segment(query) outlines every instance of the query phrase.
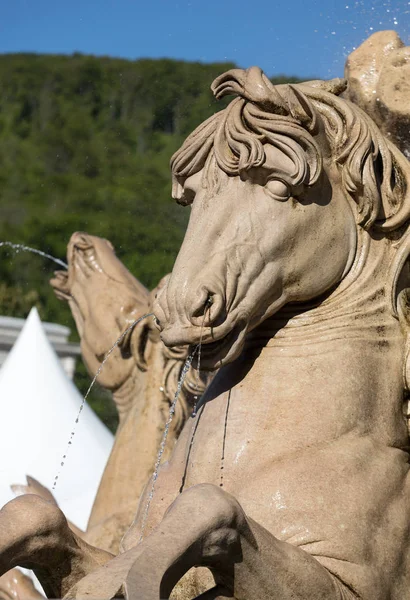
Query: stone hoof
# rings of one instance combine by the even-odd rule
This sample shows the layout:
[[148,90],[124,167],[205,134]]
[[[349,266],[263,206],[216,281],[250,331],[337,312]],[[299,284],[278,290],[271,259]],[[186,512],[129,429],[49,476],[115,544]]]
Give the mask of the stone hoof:
[[35,495],[23,495],[9,502],[0,510],[0,574],[19,564],[27,562],[51,563],[54,555],[54,550],[60,547],[63,539],[71,534],[65,516],[57,506]]

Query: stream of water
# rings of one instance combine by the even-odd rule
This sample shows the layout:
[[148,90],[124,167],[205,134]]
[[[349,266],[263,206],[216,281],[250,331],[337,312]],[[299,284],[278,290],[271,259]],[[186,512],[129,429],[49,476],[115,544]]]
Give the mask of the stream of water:
[[[197,347],[198,351],[198,355],[196,373],[196,384],[197,390],[200,390],[201,385],[200,378],[200,373],[201,353],[203,334],[203,330],[205,322],[206,315],[211,306],[208,304],[205,310],[201,327],[200,338],[199,344]],[[191,417],[195,417],[197,413],[198,395],[194,395],[194,404],[192,413]]]
[[[142,520],[140,541],[142,541],[151,503],[154,496],[156,482],[170,427],[174,416],[176,404],[179,396],[186,376],[194,358],[196,353],[198,353],[197,376],[197,388],[200,389],[200,370],[203,323],[201,329],[200,342],[186,360],[182,370],[173,401],[170,407],[168,418],[165,426],[155,465],[150,492],[148,498]],[[72,445],[76,428],[88,397],[104,366],[108,359],[124,338],[140,321],[153,315],[153,313],[148,313],[138,318],[126,328],[106,354],[100,366],[94,376],[81,403],[68,441],[66,450],[62,457],[60,468],[54,478],[52,488],[53,492],[55,490],[67,457],[69,450]],[[0,247],[6,247],[12,249],[17,253],[24,251],[32,253],[48,259],[67,270],[68,266],[65,262],[43,251],[25,245],[7,241],[0,242]],[[194,396],[195,404],[194,404],[192,416],[196,417],[196,409],[198,396]],[[205,310],[204,319],[206,315]]]
[[188,357],[185,362],[178,383],[174,398],[169,410],[169,415],[164,430],[152,478],[151,488],[141,522],[141,532],[139,541],[142,541],[151,503],[154,496],[155,486],[157,480],[161,461],[165,448],[169,430],[174,416],[176,404],[185,379],[197,351],[198,352],[199,344]]
[[22,244],[19,244],[7,241],[2,241],[4,242],[0,242],[0,247],[6,247],[10,248],[15,251],[16,254],[22,251],[26,251],[40,256],[48,259],[54,262],[66,270],[68,269],[68,265],[63,261],[49,254],[35,248],[30,247]]
[[140,321],[153,315],[153,313],[147,313],[137,319],[126,328],[107,353],[104,358],[100,366],[94,376],[81,403],[75,420],[73,429],[70,435],[66,450],[63,456],[60,464],[60,468],[55,477],[53,483],[52,490],[56,490],[57,483],[61,473],[61,470],[64,466],[70,446],[71,447],[76,427],[79,421],[80,416],[89,395],[93,387],[105,364],[113,352],[118,346],[124,338]]

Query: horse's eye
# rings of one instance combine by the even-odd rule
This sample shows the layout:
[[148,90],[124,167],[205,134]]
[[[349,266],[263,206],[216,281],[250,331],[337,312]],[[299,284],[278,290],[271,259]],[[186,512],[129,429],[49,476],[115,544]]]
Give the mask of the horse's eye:
[[267,181],[265,185],[265,191],[275,199],[277,200],[284,201],[288,200],[291,194],[290,190],[287,184],[280,180],[276,179],[272,179]]

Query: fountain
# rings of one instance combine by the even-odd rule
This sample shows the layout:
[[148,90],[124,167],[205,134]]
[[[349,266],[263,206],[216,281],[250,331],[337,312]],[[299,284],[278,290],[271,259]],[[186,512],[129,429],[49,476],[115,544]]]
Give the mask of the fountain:
[[[410,519],[408,397],[410,386],[409,341],[410,165],[406,158],[405,109],[390,106],[386,89],[389,69],[407,68],[407,51],[393,45],[394,60],[379,49],[385,38],[372,39],[371,52],[383,59],[364,60],[363,79],[357,78],[357,60],[370,48],[358,49],[346,68],[349,80],[318,81],[273,86],[259,68],[235,69],[217,77],[212,87],[216,97],[235,96],[228,106],[195,129],[172,159],[173,195],[178,203],[192,206],[189,225],[171,276],[166,278],[143,312],[153,312],[165,346],[201,347],[201,368],[218,371],[197,406],[196,415],[186,421],[168,461],[160,464],[140,495],[136,516],[122,540],[119,553],[108,552],[73,532],[59,508],[32,494],[18,498],[0,510],[0,573],[18,565],[32,567],[49,597],[109,599],[123,594],[131,600],[169,598],[175,587],[179,598],[257,600],[270,598],[392,600],[409,598],[410,575],[408,529]],[[83,341],[89,339],[84,314],[71,282],[69,273],[56,287],[75,307]],[[74,239],[93,265],[96,241]],[[374,77],[375,104],[365,95],[370,76]],[[387,112],[392,116],[377,125],[375,121]],[[131,332],[148,327],[143,320]],[[95,361],[97,343],[89,354]]]
[[[198,378],[197,372],[184,373],[182,382],[181,377],[188,354],[187,348],[168,349],[160,342],[159,333],[151,317],[152,302],[163,282],[150,293],[124,266],[117,258],[113,247],[109,241],[81,232],[72,235],[67,252],[68,270],[56,271],[51,284],[58,298],[69,303],[81,340],[82,356],[92,379],[84,400],[97,379],[100,385],[111,391],[120,418],[113,448],[101,481],[84,538],[87,542],[114,553],[118,552],[121,539],[132,522],[142,490],[147,480],[154,471],[163,430],[168,433],[162,448],[161,457],[168,458],[178,436],[192,409],[195,395],[204,391],[209,375],[203,374]],[[174,417],[166,429],[170,409]],[[63,468],[57,476],[65,476]],[[178,396],[178,407],[174,405]]]
[[[81,338],[82,355],[92,379],[79,412],[59,470],[55,478],[53,490],[65,474],[65,463],[70,460],[70,449],[74,441],[73,437],[90,389],[97,379],[102,386],[111,391],[118,411],[120,423],[113,448],[100,484],[86,531],[82,531],[70,522],[70,528],[86,542],[117,554],[121,538],[133,520],[143,486],[155,468],[162,432],[172,410],[172,417],[166,429],[167,434],[161,449],[161,458],[167,458],[195,402],[195,398],[204,390],[209,375],[195,371],[184,374],[183,380],[179,384],[187,353],[187,348],[166,349],[160,341],[159,334],[152,320],[143,322],[158,288],[149,293],[116,258],[112,245],[106,240],[83,233],[75,233],[69,241],[67,270],[56,271],[51,284],[58,298],[69,303]],[[25,598],[32,586],[22,578],[22,574],[14,570],[0,579],[0,593],[24,593]],[[32,477],[28,477],[27,485],[17,485],[16,490],[41,496],[45,500],[56,503],[51,493]],[[138,460],[128,460],[132,455]],[[59,260],[59,267],[66,264]],[[28,249],[38,254],[37,249]],[[19,245],[18,250],[26,249]]]

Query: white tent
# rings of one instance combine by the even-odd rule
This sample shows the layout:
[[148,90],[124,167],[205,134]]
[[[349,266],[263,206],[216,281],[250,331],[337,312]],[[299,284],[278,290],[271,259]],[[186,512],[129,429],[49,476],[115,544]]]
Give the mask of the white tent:
[[[0,371],[0,507],[14,497],[10,484],[24,484],[27,473],[51,490],[55,476],[59,474],[54,494],[58,503],[70,521],[82,529],[86,528],[91,509],[100,480],[113,443],[113,436],[89,407],[85,406],[80,415],[78,424],[75,423],[82,400],[81,396],[74,384],[67,378],[55,352],[47,339],[36,309],[33,307],[23,329]],[[69,447],[68,443],[72,431],[76,432]]]

